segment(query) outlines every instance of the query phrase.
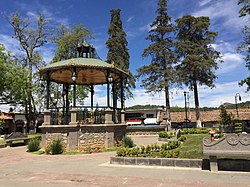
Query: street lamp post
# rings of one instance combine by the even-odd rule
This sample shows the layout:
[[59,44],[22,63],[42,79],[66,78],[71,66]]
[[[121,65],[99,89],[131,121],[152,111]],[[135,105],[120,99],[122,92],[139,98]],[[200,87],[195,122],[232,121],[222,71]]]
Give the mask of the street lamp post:
[[241,101],[241,97],[239,93],[236,93],[235,98],[235,106],[236,108],[237,118],[239,118],[238,109],[238,104],[237,100],[239,97],[239,101]]

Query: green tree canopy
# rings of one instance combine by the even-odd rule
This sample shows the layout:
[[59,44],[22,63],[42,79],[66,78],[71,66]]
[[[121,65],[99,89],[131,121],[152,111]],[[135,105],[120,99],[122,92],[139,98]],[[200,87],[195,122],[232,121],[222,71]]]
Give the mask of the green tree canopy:
[[80,25],[75,25],[72,29],[68,28],[64,25],[62,25],[58,28],[57,28],[55,33],[52,37],[52,41],[55,42],[57,47],[54,58],[53,57],[52,63],[76,57],[77,47],[78,45],[82,45],[86,41],[92,37],[91,32],[82,24],[78,24]]
[[[130,75],[129,80],[129,88],[125,88],[124,84],[123,87],[123,91],[127,90],[127,97],[131,97],[132,93],[130,89],[135,87],[135,80],[131,73],[129,69],[130,61],[130,57],[129,52],[127,47],[128,43],[126,38],[126,34],[124,30],[123,31],[123,26],[120,14],[121,10],[119,9],[113,9],[109,12],[111,12],[111,17],[110,24],[108,30],[109,37],[107,41],[106,42],[106,46],[108,49],[107,59],[107,63],[113,64],[114,66],[123,70],[129,74]],[[119,97],[120,99],[120,93],[121,83],[115,83],[117,84],[113,84],[113,93],[112,91],[114,103],[113,102],[115,109],[117,106],[117,101]]]
[[[77,50],[77,46],[81,45],[86,43],[87,40],[92,38],[92,34],[91,33],[83,24],[81,24],[73,26],[73,28],[68,28],[64,25],[61,25],[58,29],[57,27],[56,31],[52,37],[52,41],[56,44],[57,47],[53,58],[51,63],[53,63],[72,58],[76,58]],[[87,96],[89,91],[89,87],[80,85],[76,87],[76,100],[81,101],[83,101]],[[54,85],[52,88],[53,92],[57,93],[55,94],[58,95],[62,95],[59,93],[62,93],[62,88],[59,88],[58,85]],[[70,100],[72,98],[72,94],[70,94],[69,96]]]
[[37,115],[36,100],[35,91],[37,88],[36,79],[38,78],[36,73],[38,69],[38,66],[45,65],[38,51],[39,48],[44,45],[47,41],[47,37],[49,34],[48,25],[48,21],[42,13],[38,13],[37,20],[36,24],[32,23],[28,18],[22,18],[18,12],[15,12],[8,17],[7,20],[12,27],[14,32],[13,36],[18,42],[20,46],[20,50],[24,52],[22,55],[13,57],[11,61],[6,61],[6,67],[8,71],[5,81],[6,86],[4,98],[6,102],[10,102],[14,103],[19,104],[23,107],[25,112],[25,116],[27,120],[27,130],[29,131],[30,122],[32,121],[35,122]]
[[210,21],[209,17],[195,17],[190,15],[186,15],[176,20],[177,26],[177,52],[181,60],[176,68],[178,72],[179,78],[179,83],[187,86],[194,91],[195,106],[196,110],[197,125],[200,126],[199,102],[198,93],[198,84],[207,86],[213,89],[216,76],[214,72],[218,67],[218,61],[216,61],[220,59],[220,53],[214,49],[213,49],[211,45],[215,40],[217,33],[209,31]]
[[167,13],[167,0],[159,0],[158,5],[158,9],[156,10],[157,16],[151,25],[151,29],[148,36],[145,38],[151,42],[147,48],[146,48],[141,56],[146,57],[151,56],[151,65],[145,65],[137,70],[138,74],[138,77],[143,77],[141,86],[145,88],[149,92],[160,92],[164,91],[165,95],[167,114],[167,118],[170,119],[170,111],[169,92],[169,88],[173,80],[174,76],[173,65],[176,61],[176,57],[174,49],[174,43],[173,39],[174,33],[174,28],[171,22],[171,17]]
[[[250,70],[250,34],[250,29],[248,25],[245,25],[242,31],[243,35],[243,41],[239,43],[237,51],[245,55],[246,67]],[[239,0],[238,3],[239,5],[243,5],[239,12],[240,16],[240,17],[244,17],[248,16],[248,18],[249,18],[250,12],[250,1],[248,0]],[[243,84],[246,84],[247,86],[247,91],[249,91],[250,89],[250,76],[249,76],[243,80],[239,83],[242,87]],[[248,23],[250,20],[250,19],[247,20]]]

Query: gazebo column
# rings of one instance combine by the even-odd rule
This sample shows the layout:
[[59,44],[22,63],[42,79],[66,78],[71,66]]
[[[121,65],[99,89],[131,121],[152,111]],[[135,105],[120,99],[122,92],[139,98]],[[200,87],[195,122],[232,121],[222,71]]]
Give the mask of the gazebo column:
[[110,73],[111,72],[107,71],[107,79],[106,77],[107,85],[107,107],[110,108],[110,86],[109,77]]
[[121,123],[124,124],[125,122],[125,116],[124,101],[124,91],[123,82],[123,78],[121,75],[120,79],[121,91]]
[[107,70],[107,109],[105,111],[105,124],[114,124],[112,117],[113,112],[110,107],[110,82],[112,82],[112,77],[110,76],[110,72],[111,71]]
[[46,87],[46,110],[44,112],[44,124],[43,122],[42,126],[50,125],[50,119],[51,119],[49,107],[50,104],[49,100],[50,102],[50,81],[49,72],[47,72]]
[[50,113],[50,109],[49,111],[48,109],[44,111],[44,123],[41,125],[44,126],[50,125],[50,120],[51,118]]
[[77,110],[78,109],[74,108],[70,110],[71,116],[71,123],[70,121],[69,125],[77,125]]
[[94,115],[93,102],[94,91],[94,87],[92,83],[91,86],[91,103],[90,116],[91,124],[95,123],[94,122]]
[[69,86],[68,84],[65,85],[66,99],[66,105],[65,120],[65,124],[68,124],[69,122],[68,118],[69,110],[69,100],[68,96]]
[[116,83],[114,80],[112,85],[113,97],[113,119],[114,123],[117,123],[117,115],[116,117],[117,109],[117,99],[116,101],[117,97],[116,89],[115,85]]
[[49,72],[47,73],[47,77],[46,92],[46,107],[47,111],[49,108],[50,102],[49,104],[50,96],[50,81]]

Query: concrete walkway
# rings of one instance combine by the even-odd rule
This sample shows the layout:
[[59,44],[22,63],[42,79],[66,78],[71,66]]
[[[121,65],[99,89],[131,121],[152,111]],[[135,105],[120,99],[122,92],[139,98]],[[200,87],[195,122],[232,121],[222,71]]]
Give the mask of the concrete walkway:
[[93,154],[89,155],[35,155],[26,152],[26,146],[20,146],[22,147],[4,148],[0,149],[0,187],[41,187],[47,186],[56,187],[83,186],[92,187],[104,186],[106,187],[129,186],[133,187],[135,186],[142,187],[165,186],[169,187],[174,186],[193,186],[212,187],[216,186],[221,187],[231,187],[246,186],[250,187],[250,173],[236,172],[224,172],[212,173],[208,171],[201,171],[200,169],[180,168],[149,167],[137,166],[124,166],[112,165],[108,164],[110,156],[114,156],[115,152]]

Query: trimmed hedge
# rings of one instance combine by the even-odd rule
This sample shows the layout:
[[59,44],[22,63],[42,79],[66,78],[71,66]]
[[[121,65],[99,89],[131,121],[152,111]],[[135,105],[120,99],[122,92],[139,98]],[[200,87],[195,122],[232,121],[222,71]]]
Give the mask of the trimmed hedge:
[[149,145],[145,147],[145,146],[129,148],[127,147],[121,147],[117,149],[117,156],[128,157],[149,157],[168,158],[177,158],[179,154],[179,152],[178,148],[181,144],[181,141],[168,141],[170,142],[160,145],[162,146],[155,144]]
[[182,132],[181,130],[181,134],[208,134],[210,129],[206,128],[193,128],[189,129],[184,129]]
[[159,134],[159,138],[168,138],[168,139],[173,137],[176,135],[172,132],[169,133],[165,131],[160,131]]

